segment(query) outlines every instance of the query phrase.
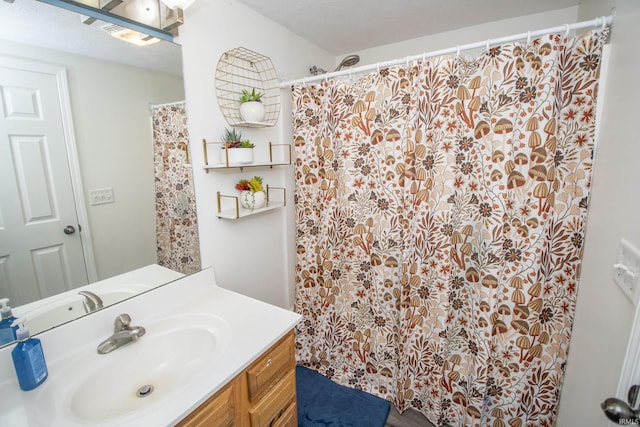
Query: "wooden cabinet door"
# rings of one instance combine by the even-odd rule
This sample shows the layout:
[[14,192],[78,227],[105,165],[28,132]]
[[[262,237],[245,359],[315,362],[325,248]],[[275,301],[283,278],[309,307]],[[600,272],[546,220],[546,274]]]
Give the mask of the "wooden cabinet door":
[[235,410],[237,404],[235,394],[235,380],[215,394],[178,424],[177,427],[227,427],[235,425]]
[[279,419],[291,403],[295,401],[296,384],[295,383],[295,372],[291,371],[271,391],[254,406],[249,410],[251,422],[251,427],[269,427],[273,425],[275,420]]
[[298,427],[297,406],[295,399],[280,416],[278,419],[276,419],[272,425],[272,427]]
[[293,333],[290,333],[255,362],[248,368],[246,373],[249,399],[251,403],[263,397],[288,371],[295,370],[294,337]]
[[294,333],[291,331],[228,384],[180,422],[176,427],[227,427],[231,426],[248,427],[297,427],[297,419]]

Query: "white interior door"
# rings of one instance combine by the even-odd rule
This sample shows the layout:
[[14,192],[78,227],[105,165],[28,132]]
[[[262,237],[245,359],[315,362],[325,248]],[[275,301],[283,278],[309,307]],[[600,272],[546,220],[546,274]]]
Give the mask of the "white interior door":
[[56,70],[45,64],[22,61],[0,56],[0,297],[10,297],[13,305],[19,305],[62,292],[89,283],[80,233],[81,224],[77,216],[67,150],[68,131],[63,120],[62,101],[66,87],[60,87]]

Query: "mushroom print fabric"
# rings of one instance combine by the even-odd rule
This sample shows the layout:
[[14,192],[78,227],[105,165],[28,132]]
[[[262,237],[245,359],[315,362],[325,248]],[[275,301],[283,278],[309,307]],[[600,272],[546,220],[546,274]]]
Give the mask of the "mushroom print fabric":
[[172,104],[153,106],[151,110],[154,145],[154,182],[156,201],[156,243],[158,264],[185,274],[193,273],[201,269],[199,242],[192,168],[188,166],[187,153],[189,149],[189,140],[185,102]]
[[495,46],[473,58],[450,56],[379,70],[352,82],[328,80],[314,86],[294,85],[292,98],[296,173],[295,199],[297,220],[296,309],[304,318],[297,328],[297,360],[339,383],[392,401],[399,409],[416,408],[436,425],[475,426],[545,426],[554,424],[571,333],[582,254],[594,150],[596,98],[602,47],[609,32],[605,29],[570,38],[555,33],[524,43]]

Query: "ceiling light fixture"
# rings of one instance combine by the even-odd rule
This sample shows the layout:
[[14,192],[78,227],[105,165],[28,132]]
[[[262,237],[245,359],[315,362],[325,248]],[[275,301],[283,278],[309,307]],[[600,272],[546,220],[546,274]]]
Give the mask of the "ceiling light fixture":
[[160,1],[170,8],[173,9],[179,8],[183,10],[187,9],[195,0],[162,0]]
[[[184,23],[182,9],[178,8],[171,9],[159,0],[38,0],[46,3],[88,16],[83,22],[89,24],[98,20],[106,22],[137,31],[143,34],[140,38],[146,40],[151,37],[173,42],[178,33],[178,27]],[[99,3],[95,7],[85,3]],[[143,12],[140,16],[140,7],[142,7]],[[135,17],[130,14],[135,11]],[[109,11],[102,9],[102,6]]]
[[100,28],[114,37],[139,46],[144,46],[156,43],[160,41],[160,39],[144,34],[138,31],[127,28],[114,24],[107,24],[100,27]]

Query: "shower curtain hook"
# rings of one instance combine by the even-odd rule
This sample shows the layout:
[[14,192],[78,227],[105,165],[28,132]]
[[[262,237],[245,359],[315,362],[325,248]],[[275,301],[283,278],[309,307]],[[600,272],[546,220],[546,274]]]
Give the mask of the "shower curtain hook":
[[377,71],[377,73],[380,73],[380,63],[379,61],[376,65]]
[[603,31],[605,29],[606,25],[606,17],[604,16],[602,16],[602,22],[601,31]]
[[407,55],[406,60],[406,68],[408,69],[410,65],[410,59]]
[[460,45],[457,45],[456,48],[456,57],[460,58],[458,57],[460,57],[460,53],[461,49],[460,50]]
[[306,86],[306,78],[303,77],[302,80],[302,84],[305,88]]
[[349,81],[352,81],[352,71],[353,70],[349,69]]
[[488,39],[486,43],[486,53],[489,53],[490,47],[490,43],[491,39]]
[[423,65],[426,61],[426,52],[423,52],[422,59]]
[[568,37],[570,32],[570,28],[569,24],[565,24],[566,30],[565,34],[565,38],[567,38]]
[[531,42],[531,31],[528,31],[527,34],[527,44],[530,44]]

